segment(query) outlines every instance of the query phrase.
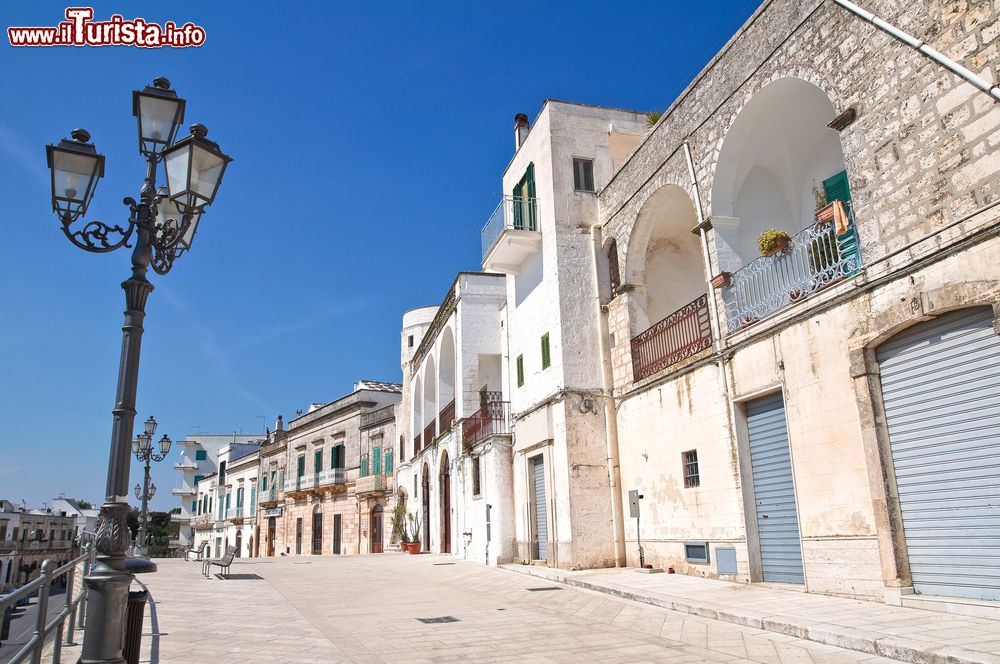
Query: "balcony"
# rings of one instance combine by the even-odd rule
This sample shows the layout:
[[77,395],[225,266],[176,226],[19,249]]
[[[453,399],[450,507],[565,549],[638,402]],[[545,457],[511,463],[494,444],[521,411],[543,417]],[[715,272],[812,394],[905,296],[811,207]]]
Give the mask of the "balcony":
[[413,451],[414,455],[420,452],[422,448],[422,435],[419,433],[417,433],[413,440]]
[[198,466],[196,462],[190,458],[186,458],[179,462],[174,465],[174,469],[182,471],[185,470],[197,470]]
[[268,490],[260,492],[258,496],[258,502],[262,505],[265,503],[270,503],[278,501],[277,494],[277,490],[273,487]]
[[423,437],[424,445],[427,446],[433,442],[437,435],[436,420],[431,420],[425,427],[423,431]]
[[862,263],[852,204],[845,202],[844,207],[848,217],[848,225],[843,233],[837,235],[835,222],[818,221],[792,237],[785,251],[755,259],[730,276],[730,284],[722,289],[728,333],[733,333],[803,300],[809,296],[859,272]]
[[182,485],[182,486],[172,489],[172,495],[179,496],[183,496],[194,495],[196,492],[194,488],[188,485]]
[[187,515],[180,513],[171,514],[171,521],[181,523],[187,523],[195,519],[191,515]]
[[454,399],[449,403],[440,411],[439,418],[441,433],[450,430],[455,421],[456,407]]
[[290,493],[304,491],[313,488],[315,485],[315,475],[303,475],[293,479],[286,480],[284,488],[286,493]]
[[538,229],[537,199],[509,196],[505,195],[482,229],[481,234],[483,257],[483,269],[510,274],[518,274],[524,261],[531,255],[540,251],[541,245],[541,234]]
[[343,485],[346,483],[345,474],[345,470],[341,468],[335,468],[322,471],[314,477],[314,487],[333,487],[339,485]]
[[631,354],[633,369],[633,381],[639,381],[657,373],[709,347],[713,343],[707,299],[707,295],[702,295],[631,339]]
[[364,494],[384,492],[386,488],[386,478],[382,475],[371,475],[358,478],[355,487],[356,494]]
[[510,435],[510,402],[502,400],[502,392],[487,392],[482,400],[480,409],[470,417],[465,419],[462,424],[462,441],[465,449],[469,449],[489,437],[499,435]]

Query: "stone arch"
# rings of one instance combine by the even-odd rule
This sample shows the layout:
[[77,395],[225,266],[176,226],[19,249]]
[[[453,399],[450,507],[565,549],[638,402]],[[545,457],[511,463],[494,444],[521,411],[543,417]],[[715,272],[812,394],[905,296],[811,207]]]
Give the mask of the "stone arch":
[[[411,426],[411,439],[415,440],[417,436],[421,434],[423,427],[423,413],[422,409],[423,403],[423,383],[422,378],[418,375],[414,380],[414,387],[411,400],[412,413]],[[414,445],[413,455],[416,455],[420,450],[418,446]]]
[[[438,382],[438,405],[441,410],[456,398],[457,377],[456,356],[456,343],[453,328],[449,325],[443,329],[440,340],[438,369],[439,373]],[[440,422],[440,429],[444,430],[450,423]],[[454,410],[451,417],[454,419]]]
[[451,465],[448,450],[443,449],[438,462],[439,474],[438,484],[439,488],[438,506],[439,510],[440,548],[440,553],[452,553],[452,537],[451,514],[452,501],[451,480]]
[[[425,427],[430,423],[436,420],[438,411],[437,404],[437,376],[436,363],[433,354],[427,356],[423,377],[423,386],[424,390],[422,407],[423,413],[423,417],[422,426]],[[423,446],[428,446],[433,440],[423,440]]]
[[813,189],[821,187],[822,181],[846,170],[839,133],[826,125],[836,116],[836,109],[828,94],[816,84],[797,76],[781,76],[770,80],[748,99],[735,115],[719,147],[711,189],[711,217],[721,270],[732,271],[758,257],[757,237],[764,230],[774,228],[794,234],[814,222],[816,203]]
[[631,286],[630,311],[631,335],[638,334],[705,292],[706,288],[699,238],[690,231],[697,225],[697,214],[691,198],[683,188],[674,184],[667,184],[657,189],[643,203],[632,226],[625,261],[623,281]]

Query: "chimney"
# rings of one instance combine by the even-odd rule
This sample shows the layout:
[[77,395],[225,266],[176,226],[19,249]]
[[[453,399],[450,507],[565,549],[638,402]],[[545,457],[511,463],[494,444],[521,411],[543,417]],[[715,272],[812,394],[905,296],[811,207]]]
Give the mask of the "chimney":
[[275,427],[275,431],[283,431],[283,419],[282,415],[278,415]]
[[514,129],[515,133],[515,149],[519,149],[529,133],[530,127],[527,115],[523,113],[519,113],[515,115],[515,125]]

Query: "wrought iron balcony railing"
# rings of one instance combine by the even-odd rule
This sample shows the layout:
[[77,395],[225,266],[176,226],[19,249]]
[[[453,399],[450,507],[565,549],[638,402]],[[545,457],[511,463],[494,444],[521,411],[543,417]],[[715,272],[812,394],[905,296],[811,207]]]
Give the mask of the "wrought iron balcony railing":
[[503,401],[501,392],[488,392],[482,397],[480,409],[462,422],[462,438],[463,446],[467,449],[493,435],[510,435],[510,405],[508,401]]
[[730,284],[722,289],[728,332],[735,332],[803,299],[843,279],[859,273],[862,263],[853,210],[849,201],[844,206],[849,222],[845,231],[839,235],[834,222],[817,222],[792,237],[786,250],[770,256],[757,258],[731,275]]
[[414,455],[420,452],[422,448],[422,437],[421,433],[417,433],[414,437],[413,442]]
[[515,230],[538,231],[536,198],[504,196],[482,229],[481,234],[483,258],[487,256],[505,230]]
[[437,436],[437,429],[435,420],[431,420],[425,427],[423,432],[423,436],[424,444],[427,445],[431,444]]
[[633,380],[638,381],[650,376],[709,347],[712,342],[711,324],[706,295],[702,295],[631,339],[631,353],[633,369]]
[[439,422],[440,430],[443,432],[450,430],[455,421],[456,407],[455,400],[453,399],[440,411],[439,418]]
[[386,479],[384,475],[369,475],[367,476],[358,478],[355,485],[355,490],[357,494],[362,494],[380,492],[385,491],[386,487]]

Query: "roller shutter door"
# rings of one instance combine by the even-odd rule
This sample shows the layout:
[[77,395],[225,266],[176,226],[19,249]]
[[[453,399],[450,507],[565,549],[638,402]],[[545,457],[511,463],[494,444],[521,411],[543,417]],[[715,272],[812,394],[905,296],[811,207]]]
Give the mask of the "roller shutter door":
[[804,577],[800,536],[789,446],[782,394],[776,394],[747,403],[747,419],[752,471],[760,546],[763,581],[800,584],[804,584]]
[[904,533],[914,590],[919,593],[1000,601],[1000,337],[994,332],[992,308],[964,309],[918,325],[890,340],[877,350],[892,459],[898,489]]
[[531,461],[532,470],[535,531],[535,560],[547,560],[547,519],[545,485],[543,456],[536,456]]

